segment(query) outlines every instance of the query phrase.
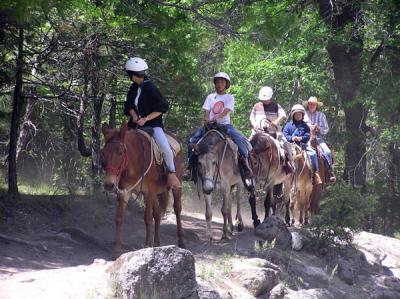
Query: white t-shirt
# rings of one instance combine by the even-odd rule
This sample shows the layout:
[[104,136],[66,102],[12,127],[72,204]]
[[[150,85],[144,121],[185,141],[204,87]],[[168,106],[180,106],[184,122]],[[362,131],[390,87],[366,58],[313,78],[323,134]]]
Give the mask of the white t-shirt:
[[[215,120],[216,116],[223,112],[226,108],[233,112],[234,110],[234,99],[233,95],[229,94],[226,94],[222,95],[215,93],[211,93],[213,94],[208,95],[204,103],[202,108],[208,111],[210,111],[209,118],[211,120]],[[230,113],[229,113],[222,118],[218,118],[216,121],[220,124],[230,124]]]

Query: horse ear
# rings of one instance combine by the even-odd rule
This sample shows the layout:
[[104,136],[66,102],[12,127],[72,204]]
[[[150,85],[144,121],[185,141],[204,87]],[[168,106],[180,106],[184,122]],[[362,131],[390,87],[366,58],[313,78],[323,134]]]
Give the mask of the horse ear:
[[105,135],[109,132],[111,128],[110,127],[107,123],[103,123],[102,126],[102,131],[103,135]]
[[103,123],[102,128],[102,132],[104,136],[105,142],[107,142],[111,139],[113,135],[113,131],[111,127],[106,123]]
[[192,150],[193,150],[196,155],[200,154],[199,153],[199,148],[197,144],[191,144],[189,145]]
[[126,122],[124,121],[121,125],[120,130],[120,134],[119,132],[120,138],[120,140],[123,141],[125,137],[126,133],[128,129],[128,126]]

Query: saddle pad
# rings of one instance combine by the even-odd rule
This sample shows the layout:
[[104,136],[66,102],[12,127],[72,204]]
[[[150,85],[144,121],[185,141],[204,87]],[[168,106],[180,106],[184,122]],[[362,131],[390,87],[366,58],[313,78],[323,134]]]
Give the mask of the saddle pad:
[[[153,149],[153,154],[157,165],[161,165],[163,161],[163,153],[161,149],[157,143],[154,138],[147,133],[141,130],[137,130],[137,131],[148,139]],[[173,153],[174,158],[176,156],[178,152],[182,150],[181,144],[173,137],[166,133],[166,136]]]

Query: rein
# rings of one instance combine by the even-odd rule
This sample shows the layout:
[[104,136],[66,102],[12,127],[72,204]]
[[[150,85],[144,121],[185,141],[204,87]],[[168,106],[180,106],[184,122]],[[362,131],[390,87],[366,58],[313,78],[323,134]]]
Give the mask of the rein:
[[137,181],[132,186],[127,189],[120,189],[119,186],[120,179],[123,171],[127,169],[128,163],[128,159],[127,148],[125,143],[121,141],[112,141],[109,143],[118,143],[122,144],[124,148],[124,152],[122,161],[119,167],[112,165],[106,165],[105,170],[110,172],[116,175],[117,177],[115,185],[116,185],[116,191],[117,195],[120,194],[125,194],[129,193],[138,186],[140,182],[140,189],[134,201],[136,201],[142,191],[143,183],[145,177],[149,171],[153,163],[154,158],[153,151],[153,145],[150,141],[150,148],[151,158],[148,166],[146,170],[145,169],[144,149],[143,142],[140,143],[142,147],[142,152],[143,156],[142,161],[143,161],[141,175]]

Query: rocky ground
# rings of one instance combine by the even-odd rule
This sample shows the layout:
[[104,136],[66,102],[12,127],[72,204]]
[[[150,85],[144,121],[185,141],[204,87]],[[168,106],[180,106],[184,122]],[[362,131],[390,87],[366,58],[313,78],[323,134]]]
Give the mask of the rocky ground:
[[[194,253],[197,281],[210,291],[203,292],[200,298],[223,298],[330,298],[400,298],[400,240],[363,232],[355,236],[356,248],[339,251],[310,252],[305,249],[299,251],[278,249],[267,246],[254,234],[247,204],[244,199],[245,221],[245,231],[234,234],[230,240],[221,241],[221,226],[220,203],[215,203],[214,222],[214,240],[211,244],[206,238],[203,203],[194,198],[186,197],[185,201],[183,223],[185,230],[187,249]],[[0,204],[0,298],[114,298],[114,292],[106,271],[116,258],[112,250],[114,234],[115,199],[111,197],[55,196],[23,196],[19,199],[1,196]],[[141,202],[131,202],[129,206],[124,227],[124,245],[127,252],[143,248],[145,232]],[[174,213],[168,213],[163,220],[161,231],[162,245],[177,244]]]

